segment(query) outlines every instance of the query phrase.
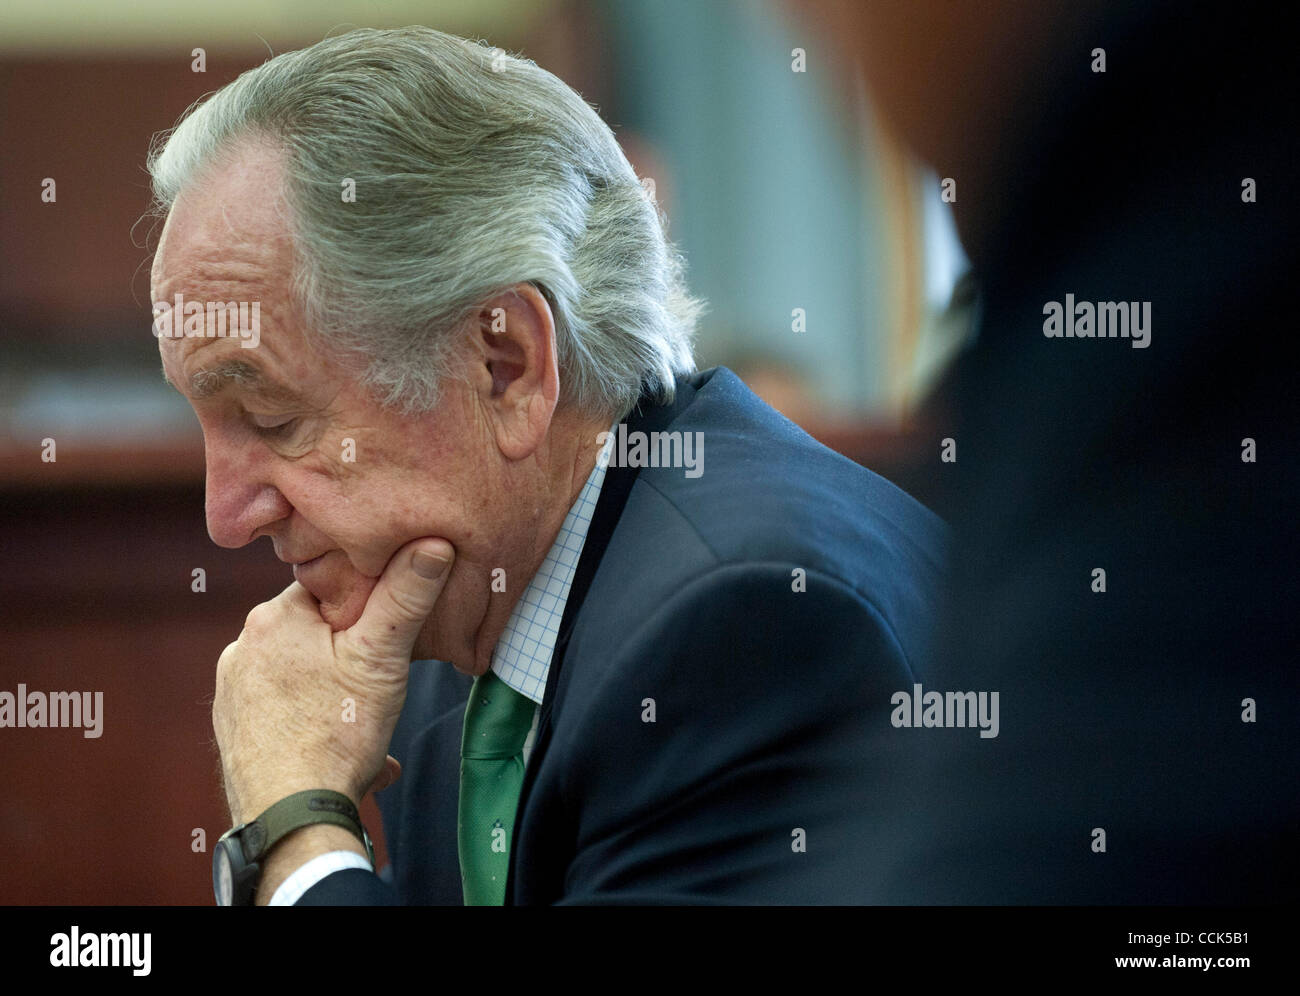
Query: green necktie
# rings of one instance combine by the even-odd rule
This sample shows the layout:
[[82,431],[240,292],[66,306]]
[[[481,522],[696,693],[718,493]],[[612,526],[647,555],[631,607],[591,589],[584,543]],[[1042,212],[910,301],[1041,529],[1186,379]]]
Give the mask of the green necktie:
[[458,849],[465,905],[503,905],[509,858],[509,847],[524,771],[522,749],[534,717],[535,703],[508,686],[490,670],[476,678],[470,692],[465,715],[462,740],[458,816]]

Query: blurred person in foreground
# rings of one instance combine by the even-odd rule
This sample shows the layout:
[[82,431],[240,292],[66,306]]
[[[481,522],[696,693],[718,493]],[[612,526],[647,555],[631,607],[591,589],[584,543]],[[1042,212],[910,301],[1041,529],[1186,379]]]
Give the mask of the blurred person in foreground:
[[959,686],[1001,693],[1001,734],[986,741],[948,729],[898,731],[924,740],[929,763],[913,808],[899,813],[893,872],[878,898],[903,903],[1214,903],[1294,901],[1300,804],[1297,782],[1296,545],[1297,472],[1293,329],[1297,206],[1294,195],[1296,63],[1292,38],[1262,4],[919,2],[812,3],[844,65],[859,65],[882,115],[942,177],[956,180],[955,221],[983,291],[977,339],[952,373],[947,436],[953,440],[954,600],[938,662]]
[[[575,92],[531,63],[428,29],[350,32],[268,61],[202,102],[153,152],[149,162],[163,228],[152,269],[163,371],[196,410],[206,441],[208,530],[216,543],[233,548],[266,536],[297,579],[277,599],[257,607],[218,663],[213,717],[233,824],[213,862],[218,901],[233,903],[863,903],[875,896],[885,812],[912,773],[889,721],[891,694],[925,678],[945,535],[940,521],[893,485],[826,449],[760,401],[725,367],[697,373],[689,342],[697,311],[660,217],[605,124]],[[161,322],[169,302],[261,302],[257,336],[168,335]],[[356,810],[367,789],[377,788],[391,864],[374,871]]]

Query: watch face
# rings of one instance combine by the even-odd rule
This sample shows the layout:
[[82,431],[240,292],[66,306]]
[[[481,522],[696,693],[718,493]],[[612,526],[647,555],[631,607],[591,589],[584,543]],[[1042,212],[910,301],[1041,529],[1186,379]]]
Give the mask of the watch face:
[[221,906],[228,906],[232,905],[233,885],[233,875],[229,855],[226,848],[226,842],[222,840],[214,851],[213,879],[214,891],[217,904]]

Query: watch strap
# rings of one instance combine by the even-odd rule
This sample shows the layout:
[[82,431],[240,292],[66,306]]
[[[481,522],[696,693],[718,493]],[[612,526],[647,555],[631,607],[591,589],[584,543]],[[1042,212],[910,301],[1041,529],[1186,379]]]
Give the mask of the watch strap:
[[357,807],[347,796],[330,790],[316,789],[295,793],[273,804],[253,821],[245,826],[240,836],[246,860],[250,863],[260,863],[279,840],[295,830],[314,824],[330,824],[342,827],[355,835],[365,845],[367,858],[373,866],[373,847],[361,821]]

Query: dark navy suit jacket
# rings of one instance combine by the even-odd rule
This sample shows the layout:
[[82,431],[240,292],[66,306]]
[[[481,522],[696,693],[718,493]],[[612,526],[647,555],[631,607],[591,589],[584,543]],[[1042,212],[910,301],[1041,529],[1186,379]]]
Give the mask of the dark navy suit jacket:
[[[933,514],[882,478],[827,449],[758,399],[726,368],[716,368],[682,380],[673,405],[640,407],[627,419],[628,431],[703,432],[703,474],[691,479],[682,468],[609,468],[565,611],[511,839],[509,903],[854,903],[874,900],[881,850],[897,831],[913,789],[909,732],[890,727],[890,695],[929,678],[928,647],[938,593],[946,528]],[[391,863],[383,878],[360,869],[334,873],[306,893],[303,904],[461,904],[456,827],[460,735],[469,679],[446,664],[413,664],[406,705],[390,747],[405,775],[380,797]]]

